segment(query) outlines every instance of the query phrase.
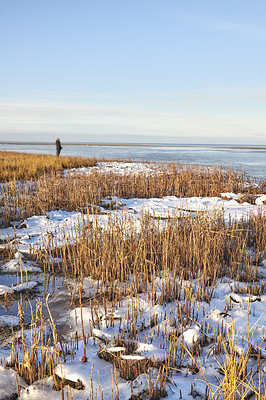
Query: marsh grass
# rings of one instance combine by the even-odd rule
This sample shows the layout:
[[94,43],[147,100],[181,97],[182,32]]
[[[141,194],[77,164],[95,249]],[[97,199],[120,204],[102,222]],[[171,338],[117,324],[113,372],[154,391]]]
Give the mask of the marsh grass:
[[[108,231],[97,225],[80,228],[80,232],[72,236],[80,238],[74,243],[68,240],[61,248],[57,249],[58,257],[62,260],[61,271],[72,276],[89,276],[109,286],[110,292],[114,281],[128,282],[131,277],[131,285],[135,286],[133,291],[142,292],[148,290],[155,276],[162,276],[173,280],[174,286],[169,289],[167,281],[160,302],[167,302],[168,291],[172,291],[169,300],[174,297],[178,299],[179,286],[175,279],[186,280],[200,279],[201,288],[197,295],[199,300],[208,299],[212,294],[213,282],[218,278],[227,276],[240,282],[253,283],[258,280],[256,267],[263,256],[266,248],[265,225],[265,218],[261,215],[251,216],[248,222],[234,222],[226,225],[221,215],[199,215],[180,219],[178,215],[172,218],[170,223],[163,227],[158,226],[160,221],[154,222],[152,214],[143,216],[137,234],[134,228],[134,222],[127,219],[122,224],[110,219],[108,223]],[[257,256],[255,260],[249,249],[255,248]],[[54,249],[47,247],[46,252],[53,256]]]
[[[119,333],[116,338],[115,346],[123,346],[125,350],[124,354],[134,354],[140,333],[146,330],[152,333],[151,344],[155,335],[161,335],[164,339],[161,346],[166,350],[164,362],[145,358],[140,360],[124,360],[121,354],[114,354],[99,342],[99,356],[112,364],[121,377],[133,381],[141,374],[149,375],[149,368],[158,369],[158,381],[151,383],[149,391],[144,393],[150,399],[159,399],[167,394],[166,382],[174,370],[187,369],[188,373],[201,374],[199,355],[204,347],[212,344],[222,376],[216,390],[210,388],[206,393],[206,399],[246,399],[250,393],[257,399],[264,399],[261,389],[246,370],[247,363],[250,358],[257,358],[257,374],[260,375],[260,368],[263,362],[259,352],[251,351],[242,356],[237,353],[235,343],[231,336],[225,341],[226,331],[221,324],[209,339],[209,326],[201,326],[201,336],[191,349],[187,349],[182,342],[182,332],[192,324],[197,323],[199,306],[202,301],[209,302],[214,294],[214,287],[217,279],[226,276],[240,282],[246,282],[246,287],[241,289],[248,294],[263,295],[265,290],[264,285],[258,278],[256,267],[260,263],[260,258],[252,258],[248,249],[252,247],[263,257],[266,248],[265,216],[251,216],[248,222],[232,223],[226,226],[221,216],[198,215],[180,219],[178,215],[162,228],[159,220],[155,223],[152,215],[143,216],[138,233],[133,229],[124,228],[122,223],[118,224],[110,219],[108,231],[97,226],[81,229],[82,235],[78,232],[75,236],[80,238],[75,242],[66,240],[62,248],[46,247],[43,260],[47,260],[47,256],[63,259],[52,272],[61,273],[77,282],[76,286],[81,288],[83,277],[90,276],[99,282],[97,295],[90,299],[83,299],[80,289],[77,302],[82,308],[82,302],[89,302],[94,315],[91,329],[100,328],[104,322],[98,317],[100,305],[106,310],[105,326],[111,326],[114,322],[109,314],[111,308],[117,308],[124,297],[130,298],[134,306],[127,310],[126,323],[120,325]],[[60,344],[55,324],[51,318],[51,334],[45,333],[43,321],[37,334],[37,324],[44,320],[40,304],[37,311],[32,317],[32,343],[28,347],[24,338],[23,324],[21,328],[21,337],[17,335],[13,346],[13,366],[28,383],[54,374],[55,389],[62,390],[70,382],[58,380],[54,373],[55,366],[64,356],[64,344]],[[140,325],[142,310],[138,303],[139,294],[143,294],[155,305],[176,302],[174,313],[160,317],[155,314],[150,320]],[[71,354],[75,354],[77,344],[74,340],[70,347]],[[86,336],[82,330],[85,363]],[[141,399],[144,394],[137,395],[132,394],[132,398]],[[217,358],[222,355],[226,358],[223,364]],[[49,272],[50,264],[46,264],[43,269]],[[166,327],[171,325],[171,335]],[[192,395],[197,393],[192,386]],[[155,284],[155,278],[159,278],[159,283]],[[256,348],[250,341],[250,348]],[[42,259],[39,252],[38,259]],[[54,343],[54,348],[49,347]]]
[[[240,292],[250,295],[262,296],[265,291],[264,282],[260,281],[257,269],[261,257],[253,257],[248,249],[253,248],[263,259],[266,247],[265,220],[264,215],[251,216],[248,222],[233,222],[226,226],[221,215],[212,215],[200,215],[180,219],[177,214],[165,227],[159,226],[160,220],[155,223],[152,215],[143,215],[138,232],[128,228],[129,221],[125,220],[127,229],[123,229],[123,224],[110,220],[108,230],[104,230],[97,225],[86,229],[76,242],[66,242],[64,246],[57,250],[62,261],[60,271],[70,277],[75,277],[80,283],[81,277],[89,276],[100,282],[97,297],[97,304],[92,305],[97,316],[97,308],[101,303],[108,311],[108,303],[117,308],[124,297],[130,297],[133,304],[140,294],[145,294],[154,305],[176,302],[175,315],[166,315],[163,320],[155,316],[144,325],[139,323],[142,313],[137,304],[127,313],[126,324],[120,326],[120,332],[115,345],[124,346],[134,352],[135,344],[141,331],[154,329],[153,336],[160,333],[165,339],[165,359],[163,364],[155,360],[125,361],[118,354],[110,354],[103,346],[99,346],[99,356],[115,365],[121,376],[129,380],[134,380],[139,374],[148,373],[149,367],[155,367],[162,372],[160,377],[161,383],[159,391],[151,391],[148,398],[158,398],[153,396],[165,395],[165,383],[172,370],[186,368],[197,375],[200,371],[197,360],[202,349],[212,343],[216,355],[226,355],[226,363],[221,366],[223,377],[216,392],[207,392],[206,399],[236,399],[235,394],[242,392],[242,400],[251,393],[258,399],[263,399],[261,391],[249,376],[244,376],[244,368],[250,357],[257,357],[258,363],[257,373],[260,374],[260,354],[250,351],[241,358],[236,350],[235,344],[228,339],[225,346],[224,339],[227,333],[222,323],[213,333],[212,340],[209,336],[209,326],[201,326],[201,337],[188,352],[193,363],[185,365],[187,351],[184,345],[180,346],[182,331],[192,324],[197,323],[199,306],[202,301],[209,302],[215,294],[214,287],[218,278],[229,277],[240,283],[245,282]],[[94,327],[100,328],[101,322],[95,317]],[[172,328],[170,335],[166,328],[166,321]],[[53,249],[46,248],[46,253],[53,255]],[[154,284],[156,278],[160,278],[160,283]],[[108,321],[112,326],[112,317]],[[254,345],[250,341],[250,348]]]
[[[234,325],[223,335],[216,336],[221,344],[220,350],[216,352],[217,356],[216,360],[219,367],[220,377],[217,385],[209,385],[204,375],[203,369],[200,363],[195,356],[180,342],[189,356],[195,364],[202,381],[205,381],[206,385],[206,392],[205,399],[217,400],[221,399],[232,400],[247,400],[252,399],[261,400],[265,400],[266,396],[265,391],[265,382],[261,373],[260,374],[260,369],[264,363],[260,358],[260,353],[264,348],[257,349],[257,353],[252,355],[257,358],[257,370],[255,371],[250,367],[249,362],[253,352],[252,345],[250,341],[248,352],[240,354],[237,347],[237,340]],[[259,385],[255,383],[254,379],[255,375],[259,375]],[[219,361],[218,356],[223,354],[223,361]]]
[[69,168],[90,167],[96,164],[96,158],[88,158],[68,156],[64,156],[60,157],[49,155],[8,152],[5,151],[0,153],[0,182],[7,182],[17,180],[26,180],[35,179],[43,174],[58,171],[62,171]]
[[[32,315],[30,327],[25,326],[23,312],[23,302],[22,297],[18,306],[18,312],[20,320],[19,324],[20,330],[14,333],[12,340],[11,356],[9,365],[14,368],[25,381],[29,384],[31,384],[37,380],[43,379],[44,377],[53,375],[54,368],[57,363],[59,358],[60,350],[57,341],[53,341],[53,336],[57,334],[52,329],[52,335],[47,330],[43,314],[43,305],[39,300],[35,312],[32,308]],[[31,339],[29,342],[28,335],[29,330]],[[55,346],[51,351],[51,345]]]
[[[225,342],[227,332],[222,324],[210,335],[209,325],[200,326],[200,337],[189,350],[182,341],[182,334],[190,325],[199,324],[199,305],[203,302],[209,303],[215,294],[215,284],[219,278],[228,277],[243,284],[239,292],[259,296],[265,294],[265,285],[258,272],[259,263],[265,258],[266,241],[265,214],[251,215],[247,221],[225,223],[222,213],[186,215],[181,211],[164,222],[150,214],[142,214],[137,231],[134,226],[134,221],[127,217],[122,220],[108,219],[108,229],[103,229],[97,222],[97,217],[102,213],[109,213],[108,204],[105,210],[100,209],[101,202],[106,199],[139,197],[147,198],[173,195],[179,197],[206,196],[218,196],[222,192],[243,192],[253,203],[255,195],[265,191],[265,182],[256,183],[242,172],[225,169],[170,164],[159,169],[161,173],[117,176],[113,173],[105,174],[93,171],[86,176],[59,173],[52,168],[24,183],[17,181],[18,175],[14,172],[13,179],[1,189],[1,210],[3,225],[7,226],[15,221],[19,223],[22,219],[51,210],[61,209],[81,211],[81,223],[73,227],[72,239],[65,237],[64,243],[58,247],[54,241],[47,242],[45,250],[37,250],[31,257],[36,257],[47,274],[60,274],[74,281],[79,290],[78,298],[73,294],[73,304],[79,304],[80,308],[89,304],[94,315],[90,335],[95,328],[114,326],[114,319],[109,310],[119,306],[126,296],[134,306],[127,310],[126,321],[120,324],[115,344],[127,348],[126,353],[134,352],[141,333],[148,332],[151,344],[156,336],[161,336],[165,357],[163,361],[153,360],[126,361],[119,355],[104,350],[109,343],[99,344],[99,356],[114,365],[114,371],[129,380],[133,380],[140,374],[148,374],[149,368],[154,367],[159,371],[157,382],[152,382],[147,393],[136,395],[132,394],[132,399],[158,399],[166,395],[166,383],[173,371],[185,369],[189,372],[205,376],[198,359],[205,346],[212,345],[216,357],[224,356],[225,362],[216,361],[223,375],[216,392],[207,385],[206,399],[248,399],[251,393],[254,399],[266,399],[257,383],[263,361],[259,352],[250,339],[250,351],[241,357],[236,351],[236,344],[230,335]],[[65,345],[60,342],[55,323],[50,315],[51,332],[46,333],[41,302],[32,316],[30,345],[26,343],[22,314],[20,324],[21,332],[16,334],[13,341],[11,364],[28,383],[49,376],[54,376],[55,386],[63,392],[63,382],[53,375],[55,366],[64,359]],[[154,305],[176,304],[173,311],[162,317],[155,314],[147,322],[142,319],[143,311],[139,305],[141,295]],[[98,282],[96,295],[89,299],[84,298],[81,288],[84,278],[89,276]],[[82,326],[82,338],[75,334],[75,339],[70,345],[70,353],[74,356],[80,338],[85,351],[83,359],[86,363],[86,336]],[[246,372],[247,363],[252,357],[257,359],[257,380]],[[91,213],[94,223],[85,224],[86,213]],[[105,319],[98,318],[100,306],[105,310]],[[117,374],[114,378],[114,391],[118,391]],[[30,173],[26,172],[23,179],[30,179]],[[191,393],[193,397],[197,395],[192,386]],[[8,250],[4,250],[2,256],[7,257]],[[10,248],[10,258],[15,249]],[[62,161],[61,156],[56,162]]]
[[[146,174],[127,174],[119,176],[114,173],[101,173],[92,169],[87,175],[58,172],[57,168],[52,168],[49,172],[39,175],[37,179],[32,178],[23,183],[15,179],[11,180],[12,173],[9,177],[9,183],[2,185],[0,195],[0,209],[2,226],[7,226],[14,221],[18,221],[33,215],[44,214],[48,211],[60,209],[71,211],[97,211],[103,199],[116,197],[123,198],[161,198],[165,196],[190,197],[199,196],[220,196],[220,192],[249,193],[255,195],[263,192],[266,187],[266,182],[262,180],[255,184],[253,179],[249,178],[242,172],[217,167],[187,166],[175,164],[170,164],[163,166],[158,164],[158,173]],[[53,162],[61,162],[61,157],[53,157]],[[16,167],[14,176],[20,173],[20,167]],[[80,165],[86,165],[86,160],[81,158]],[[95,161],[90,159],[87,162],[94,166]],[[109,208],[113,205],[111,201]]]

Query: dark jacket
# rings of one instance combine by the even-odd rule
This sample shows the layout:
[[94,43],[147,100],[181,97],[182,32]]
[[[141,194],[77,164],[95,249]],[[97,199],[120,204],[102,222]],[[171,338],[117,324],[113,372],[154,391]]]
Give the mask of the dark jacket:
[[57,139],[56,142],[56,150],[57,156],[59,156],[62,148],[60,140],[61,139]]

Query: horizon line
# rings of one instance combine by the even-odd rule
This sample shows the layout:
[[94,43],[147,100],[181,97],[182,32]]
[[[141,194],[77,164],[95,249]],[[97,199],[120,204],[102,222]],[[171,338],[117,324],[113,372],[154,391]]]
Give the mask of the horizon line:
[[[60,142],[66,146],[108,146],[112,147],[121,146],[134,147],[132,146],[149,147],[200,147],[216,147],[228,149],[255,149],[266,150],[266,145],[249,145],[229,144],[231,145],[223,144],[216,144],[212,143],[206,144],[195,143],[197,144],[185,143],[158,143],[148,142],[150,143],[145,142],[139,143],[141,142],[132,142],[128,143],[122,142]],[[22,141],[0,141],[0,145],[31,145],[36,146],[40,145],[42,146],[46,145],[50,146],[55,145],[55,142],[44,142]]]

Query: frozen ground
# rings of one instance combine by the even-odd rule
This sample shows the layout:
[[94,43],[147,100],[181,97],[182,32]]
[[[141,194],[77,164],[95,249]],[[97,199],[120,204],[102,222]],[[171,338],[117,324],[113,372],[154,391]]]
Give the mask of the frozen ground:
[[[170,196],[162,198],[140,199],[136,198],[132,199],[114,198],[103,201],[97,216],[93,215],[87,215],[84,219],[81,213],[77,212],[69,212],[60,210],[48,212],[44,215],[38,216],[33,216],[25,220],[17,227],[15,232],[13,227],[1,229],[0,238],[2,242],[0,247],[5,248],[8,242],[21,252],[27,253],[32,249],[36,249],[43,248],[49,244],[55,247],[62,245],[66,234],[67,237],[75,239],[75,234],[76,228],[84,223],[92,222],[96,222],[103,227],[107,227],[111,213],[113,219],[123,221],[129,220],[134,223],[136,230],[143,212],[149,214],[157,218],[165,219],[175,216],[201,213],[223,215],[225,220],[234,219],[238,221],[247,220],[251,214],[256,214],[264,209],[264,195],[258,196],[257,201],[258,204],[253,205],[248,203],[238,203],[237,199],[240,195],[226,193],[221,195],[221,197],[202,197],[178,198],[174,196]],[[109,203],[116,209],[107,213]],[[13,268],[12,263],[1,268],[8,269]],[[225,196],[230,196],[231,200],[225,200]]]
[[87,167],[72,169],[65,171],[66,174],[74,175],[79,174],[85,174],[85,175],[89,174],[93,171],[104,173],[115,173],[116,175],[135,174],[143,174],[147,175],[151,174],[158,173],[158,166],[153,163],[129,162],[99,162],[95,167],[87,168]]
[[[122,379],[111,364],[98,356],[99,344],[109,352],[113,353],[124,350],[115,348],[115,339],[120,329],[128,323],[128,316],[136,318],[139,332],[135,341],[136,348],[131,356],[131,363],[139,359],[164,361],[169,349],[169,343],[164,339],[176,334],[175,319],[178,305],[177,301],[159,305],[150,301],[147,293],[140,294],[135,298],[124,298],[117,307],[110,306],[108,310],[97,307],[97,327],[95,327],[95,315],[90,307],[82,306],[83,326],[85,335],[89,337],[85,348],[87,362],[83,363],[84,350],[82,342],[81,315],[80,307],[68,308],[69,291],[65,286],[46,298],[56,319],[77,327],[80,343],[74,359],[68,357],[55,368],[58,376],[73,382],[81,381],[84,391],[65,386],[65,397],[73,395],[75,399],[115,399],[119,390],[119,399],[131,399],[132,393],[136,395],[148,389],[152,381],[156,383],[158,375],[158,369],[151,367],[146,374],[141,374],[132,382]],[[0,296],[4,297],[5,293],[25,292],[34,288],[40,284],[42,273],[39,266],[26,258],[32,249],[45,249],[48,245],[55,248],[61,245],[66,238],[76,239],[76,228],[84,224],[98,224],[107,230],[110,216],[118,223],[127,224],[137,230],[143,213],[149,213],[163,225],[174,215],[184,216],[200,213],[223,215],[225,219],[247,220],[249,216],[265,210],[265,194],[258,196],[255,205],[236,202],[241,194],[225,193],[219,197],[209,198],[196,197],[188,198],[165,197],[160,199],[105,199],[97,215],[87,215],[84,220],[80,213],[57,210],[41,216],[33,216],[25,220],[14,231],[13,227],[2,229],[0,235],[2,248],[12,245],[16,251],[14,258],[0,266],[2,276],[13,276],[10,286],[4,282],[0,287]],[[201,352],[200,364],[207,383],[200,372],[194,373],[192,362],[188,354],[177,354],[179,368],[173,371],[166,385],[168,399],[204,398],[208,384],[214,391],[223,377],[216,361],[223,363],[223,356],[217,355],[213,338],[219,326],[223,326],[225,333],[230,327],[234,327],[239,354],[246,354],[250,339],[262,349],[262,357],[266,355],[265,348],[266,332],[266,295],[250,296],[241,293],[241,284],[228,278],[217,279],[210,303],[195,301],[197,312],[197,320],[184,328],[178,340],[190,351],[203,335],[208,339]],[[20,399],[62,399],[62,394],[53,390],[53,378],[48,378],[28,386],[20,377],[16,383],[16,375],[13,370],[0,367],[0,399],[10,398],[20,385]],[[114,170],[117,174],[130,173],[154,173],[154,168],[150,164],[132,163],[101,163],[97,167],[102,173]],[[2,311],[0,317],[0,327],[18,326],[18,317],[8,310]],[[95,295],[98,282],[94,282],[90,277],[83,280],[83,291],[89,297]],[[154,291],[159,299],[164,283],[164,277],[157,277],[154,282]],[[196,290],[200,282],[196,280],[192,282],[180,281],[181,305],[184,292],[189,285],[193,284]],[[8,341],[3,341],[0,350],[0,355],[8,360],[10,351]],[[259,279],[264,282],[266,277],[266,258],[259,267]],[[256,370],[256,361],[250,360],[248,369]],[[266,364],[262,363],[261,370],[263,378],[266,378]],[[108,203],[116,204],[115,210],[108,209]],[[87,168],[77,173],[90,173]],[[69,171],[73,174],[78,171]]]

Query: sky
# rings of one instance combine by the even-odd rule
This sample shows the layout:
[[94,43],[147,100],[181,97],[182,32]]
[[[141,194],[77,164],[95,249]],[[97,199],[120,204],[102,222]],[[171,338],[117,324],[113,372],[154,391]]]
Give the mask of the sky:
[[1,47],[0,78],[0,141],[53,141],[58,137],[65,142],[108,142],[193,143],[266,145],[266,0],[133,0],[0,0],[0,25]]

